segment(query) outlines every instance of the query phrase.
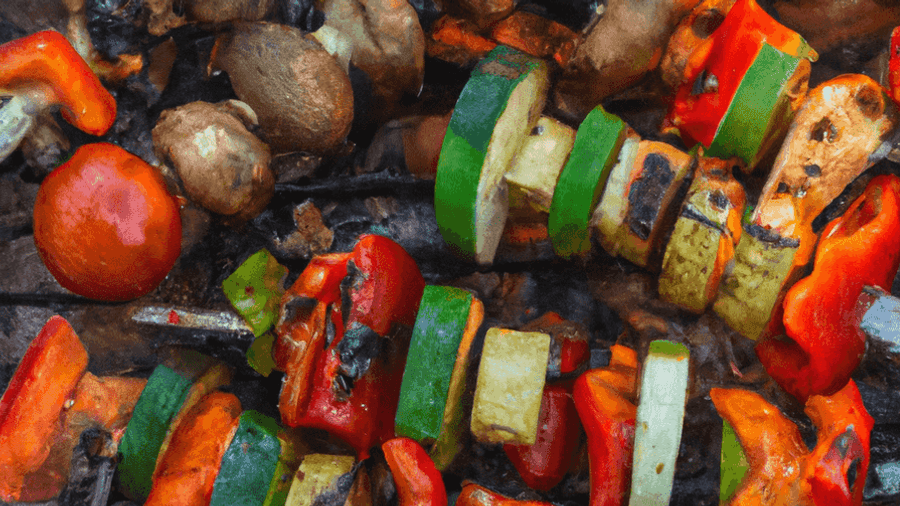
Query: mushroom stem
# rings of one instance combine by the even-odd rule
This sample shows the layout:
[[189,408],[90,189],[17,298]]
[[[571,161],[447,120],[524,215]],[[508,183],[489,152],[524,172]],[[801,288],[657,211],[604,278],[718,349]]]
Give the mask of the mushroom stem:
[[0,160],[4,159],[15,150],[21,141],[31,129],[34,122],[34,114],[38,111],[30,111],[34,106],[23,93],[14,94],[0,90]]

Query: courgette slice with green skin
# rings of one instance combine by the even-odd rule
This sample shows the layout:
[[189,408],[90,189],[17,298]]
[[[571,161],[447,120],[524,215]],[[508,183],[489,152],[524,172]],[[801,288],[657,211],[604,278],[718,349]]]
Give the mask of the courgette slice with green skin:
[[464,436],[468,428],[464,423],[465,417],[470,407],[464,401],[464,395],[471,383],[469,369],[471,363],[470,354],[473,343],[484,319],[484,305],[479,299],[472,297],[467,319],[462,338],[457,351],[456,358],[449,384],[447,400],[443,415],[441,430],[429,453],[437,469],[442,471],[449,467],[462,449]]
[[[319,503],[320,498],[324,496],[336,496],[339,492],[338,488],[340,483],[345,476],[349,478],[355,463],[355,458],[351,456],[316,454],[312,454],[305,457],[295,473],[285,506],[312,506]],[[334,502],[335,497],[331,497],[333,502],[322,501],[323,504],[343,504],[344,498]],[[352,478],[347,481],[352,484]]]
[[509,212],[508,189],[504,177],[516,153],[537,122],[545,102],[549,85],[548,67],[545,62],[505,46],[498,46],[479,63],[460,95],[446,132],[439,159],[435,183],[435,210],[438,226],[444,239],[456,254],[484,265],[492,263]]
[[721,448],[720,481],[720,503],[725,504],[730,500],[741,483],[749,468],[749,463],[734,430],[726,420],[723,420],[723,424]]
[[793,117],[791,106],[796,82],[808,80],[811,66],[809,60],[792,56],[779,50],[768,44],[764,44],[743,77],[707,151],[706,156],[720,158],[741,157],[751,169],[774,147],[783,140]]
[[596,231],[600,244],[606,252],[613,256],[617,256],[620,246],[620,231],[624,224],[628,207],[628,195],[627,191],[634,162],[637,155],[640,139],[636,132],[629,130],[626,135],[618,155],[617,161],[610,171],[610,175],[601,197],[600,202],[594,211],[591,221],[592,226]]
[[146,499],[152,486],[152,478],[161,447],[166,436],[170,423],[180,410],[191,386],[191,382],[166,366],[159,364],[151,375],[136,405],[119,446],[121,457],[118,466],[118,475],[121,488],[129,497],[142,501]]
[[[164,455],[181,422],[187,417],[193,406],[197,404],[208,394],[230,383],[233,375],[233,370],[226,364],[219,362],[214,362],[193,381],[177,414],[172,418],[160,449],[159,454]],[[152,479],[155,481],[160,471],[160,459],[157,460]],[[196,365],[201,368],[206,360],[201,360]],[[179,369],[183,375],[186,371]],[[194,375],[188,374],[188,378]]]
[[679,451],[687,397],[689,366],[689,351],[683,344],[659,339],[650,343],[649,351],[644,363],[636,418],[630,506],[653,506],[669,503],[674,477],[675,465]]
[[213,488],[210,506],[260,506],[266,498],[271,481],[276,469],[281,449],[281,444],[278,438],[279,425],[273,418],[252,410],[247,410],[241,414],[237,430],[229,446],[222,457],[222,463]]
[[590,250],[589,222],[612,169],[618,158],[619,152],[625,137],[626,125],[619,117],[608,113],[599,104],[587,116],[578,129],[573,147],[566,164],[559,176],[549,213],[548,232],[557,255],[566,258],[582,254]]
[[470,293],[458,288],[428,285],[424,290],[412,335],[395,418],[395,431],[398,436],[405,436],[421,442],[431,442],[439,436],[448,395],[451,377],[473,297]]
[[793,263],[800,245],[798,240],[780,237],[774,232],[755,225],[745,225],[735,252],[732,272],[721,284],[713,309],[730,327],[748,339],[757,340],[764,334],[776,308],[783,301],[787,288],[800,279],[803,269]]

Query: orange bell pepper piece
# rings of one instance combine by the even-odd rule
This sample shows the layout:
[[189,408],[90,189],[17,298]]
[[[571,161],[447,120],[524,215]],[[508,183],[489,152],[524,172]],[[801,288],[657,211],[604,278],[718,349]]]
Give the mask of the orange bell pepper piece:
[[759,505],[824,506],[857,506],[861,504],[870,455],[870,433],[875,423],[866,410],[855,383],[851,380],[842,390],[830,396],[811,396],[804,410],[816,426],[818,439],[816,447],[810,452],[806,447],[795,424],[784,416],[779,410],[756,393],[739,389],[712,389],[710,395],[720,415],[732,425],[744,450],[750,469],[728,504],[735,506]]
[[8,502],[19,501],[24,482],[25,475],[39,468],[48,457],[55,435],[63,430],[63,413],[65,406],[73,400],[75,388],[85,372],[88,364],[88,354],[78,337],[66,320],[59,316],[51,317],[29,346],[0,401],[0,499]]
[[214,484],[220,468],[222,458],[237,430],[241,411],[240,401],[232,394],[217,391],[209,394],[196,404],[176,428],[167,450],[158,463],[158,472],[144,506],[205,506],[210,503]]
[[588,437],[588,451],[590,466],[590,506],[620,506],[627,496],[630,484],[637,407],[634,403],[637,385],[637,357],[635,351],[623,346],[613,345],[609,367],[586,371],[576,380],[573,393],[576,408]]

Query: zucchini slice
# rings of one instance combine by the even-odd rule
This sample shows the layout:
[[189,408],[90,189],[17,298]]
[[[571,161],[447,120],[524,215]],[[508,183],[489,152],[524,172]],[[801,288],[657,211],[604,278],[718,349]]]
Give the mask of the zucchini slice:
[[628,186],[630,182],[630,177],[641,139],[637,133],[629,128],[626,133],[615,164],[612,168],[599,203],[593,213],[591,221],[593,227],[596,231],[600,244],[606,252],[613,256],[617,256],[620,248],[619,233],[624,224],[628,207]]
[[465,393],[471,386],[469,370],[471,364],[470,355],[472,345],[484,319],[484,304],[478,299],[473,297],[461,341],[458,348],[448,389],[448,394],[439,435],[430,451],[430,456],[439,470],[446,469],[463,448],[463,438],[467,430],[464,419],[469,410],[464,402]]
[[687,396],[689,367],[689,351],[683,344],[658,339],[650,343],[648,355],[644,362],[639,401],[636,418],[630,506],[649,506],[669,504],[674,477],[675,465],[679,451]]
[[799,266],[795,264],[795,258],[801,242],[790,238],[782,238],[772,231],[756,225],[745,225],[735,252],[733,270],[721,284],[713,309],[731,328],[749,339],[758,340],[764,333],[773,315],[783,300],[787,290],[802,274],[804,264]]
[[667,246],[659,279],[659,293],[662,299],[680,306],[697,314],[703,313],[715,298],[722,276],[734,257],[734,251],[741,234],[741,219],[746,201],[744,188],[733,176],[731,167],[740,167],[737,158],[726,160],[701,157],[698,169]]
[[330,498],[331,501],[322,501],[321,504],[343,504],[344,500],[334,501],[345,484],[347,489],[343,495],[347,492],[352,484],[352,473],[354,469],[355,458],[351,456],[316,454],[306,455],[295,473],[287,499],[286,506],[312,506],[320,503],[321,499]]
[[455,253],[481,264],[488,264],[492,262],[504,228],[509,209],[507,185],[504,176],[509,169],[514,156],[536,124],[545,102],[549,84],[548,68],[545,62],[504,46],[498,46],[479,63],[460,95],[446,132],[438,165],[435,184],[435,213],[441,234]]
[[152,479],[161,447],[166,438],[170,423],[182,407],[191,385],[190,381],[164,365],[159,365],[152,373],[135,407],[132,417],[127,426],[119,447],[120,459],[117,469],[120,486],[124,493],[130,497],[142,501],[146,499],[152,487]]
[[430,285],[425,287],[411,339],[395,420],[395,431],[398,436],[405,436],[421,442],[430,442],[437,438],[440,432],[449,390],[451,376],[473,297],[470,293],[457,288]]
[[479,366],[471,419],[471,432],[478,440],[490,443],[509,443],[523,445],[535,444],[542,396],[544,387],[551,339],[549,335],[537,332],[522,332],[491,327],[487,332]]
[[549,212],[548,230],[556,254],[565,258],[582,254],[590,250],[589,222],[625,139],[626,125],[619,117],[608,113],[598,104],[587,116],[578,128],[574,144],[566,164],[559,176]]
[[570,155],[576,136],[576,130],[550,117],[542,116],[515,157],[512,168],[506,175],[506,180],[509,186],[510,215],[532,215],[549,212],[559,176]]
[[213,488],[210,506],[261,506],[266,498],[272,478],[275,472],[281,451],[281,444],[278,437],[279,425],[274,419],[253,410],[247,410],[242,413],[239,419],[237,430],[223,456],[220,469]]

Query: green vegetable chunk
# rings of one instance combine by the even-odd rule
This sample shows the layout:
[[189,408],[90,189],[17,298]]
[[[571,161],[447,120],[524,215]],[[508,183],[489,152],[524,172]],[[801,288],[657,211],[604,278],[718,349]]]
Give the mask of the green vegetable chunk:
[[474,259],[478,264],[490,264],[496,252],[509,210],[508,189],[504,176],[510,169],[512,160],[539,119],[549,86],[549,71],[545,62],[504,46],[499,46],[478,64],[460,95],[446,132],[438,164],[435,185],[435,213],[441,234],[452,250],[462,257]]
[[785,53],[768,44],[763,44],[752,64],[745,74],[722,120],[705,156],[720,158],[741,157],[750,168],[754,167],[776,142],[782,140],[791,122],[793,114],[790,108],[791,77],[797,70],[801,59]]
[[248,258],[237,270],[224,280],[222,287],[226,296],[237,311],[253,329],[254,334],[257,338],[272,327],[277,319],[279,306],[284,290],[282,282],[287,273],[287,269],[281,265],[277,261],[266,249],[262,249]]
[[578,129],[573,147],[568,160],[558,179],[549,213],[548,230],[556,254],[566,258],[587,252],[590,248],[589,222],[612,169],[616,162],[625,137],[626,125],[620,118],[606,112],[599,104],[587,116]]
[[440,434],[449,391],[450,380],[469,313],[472,297],[470,293],[457,288],[430,285],[425,287],[411,340],[406,367],[401,385],[399,402],[395,420],[395,430],[398,436],[404,436],[421,441],[437,439]]
[[267,497],[268,490],[277,466],[281,449],[281,444],[277,436],[279,428],[277,422],[272,418],[252,410],[247,410],[241,414],[237,430],[231,443],[223,455],[221,467],[213,488],[210,506],[260,506]]
[[720,503],[725,504],[733,496],[749,469],[749,465],[742,448],[733,429],[727,421],[723,420],[722,442],[721,447],[720,484]]
[[152,477],[158,456],[172,419],[176,416],[185,400],[191,385],[190,381],[164,365],[158,365],[151,375],[136,405],[119,447],[121,457],[117,470],[121,487],[128,496],[141,501],[147,498],[152,486]]

